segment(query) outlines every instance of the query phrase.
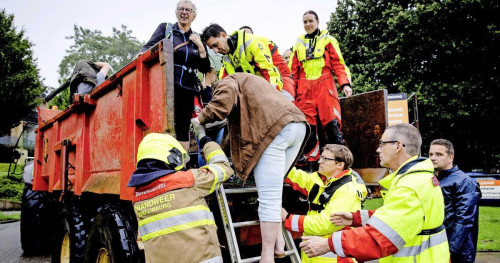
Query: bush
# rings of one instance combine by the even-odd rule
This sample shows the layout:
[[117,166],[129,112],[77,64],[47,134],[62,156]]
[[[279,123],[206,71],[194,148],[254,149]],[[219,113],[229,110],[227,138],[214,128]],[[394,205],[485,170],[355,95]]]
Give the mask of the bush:
[[24,182],[18,182],[1,176],[0,181],[0,199],[4,199],[16,201],[21,201],[23,192],[24,184]]

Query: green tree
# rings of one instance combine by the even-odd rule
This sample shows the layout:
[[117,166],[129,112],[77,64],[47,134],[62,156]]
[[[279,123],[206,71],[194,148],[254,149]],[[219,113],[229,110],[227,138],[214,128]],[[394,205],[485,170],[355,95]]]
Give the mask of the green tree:
[[41,102],[40,96],[44,90],[44,88],[40,80],[39,73],[37,68],[36,61],[33,57],[32,45],[24,35],[23,29],[17,32],[13,22],[14,16],[6,13],[5,9],[0,10],[0,113],[0,135],[7,134],[11,128],[17,126],[24,116],[25,116],[36,106]]
[[403,92],[410,93],[415,92],[419,98],[420,129],[424,139],[424,156],[431,140],[437,138],[445,138],[451,140],[457,146],[456,161],[464,170],[500,168],[500,137],[492,126],[500,121],[500,104],[497,100],[500,96],[500,2],[493,0],[445,0],[441,1],[419,0],[393,1],[371,0],[339,0],[339,4],[328,25],[329,32],[337,38],[341,44],[344,56],[353,73],[354,89],[358,92],[386,88],[391,93]]
[[[131,31],[124,25],[119,29],[113,27],[111,36],[104,36],[101,31],[86,29],[80,26],[74,25],[74,35],[66,38],[74,41],[68,50],[66,50],[67,55],[64,57],[59,66],[59,81],[62,85],[70,76],[77,61],[84,59],[86,60],[107,62],[111,65],[111,69],[108,75],[113,74],[132,60],[142,47],[144,43],[140,42],[133,36]],[[70,104],[69,89],[67,89],[52,100],[48,105],[55,105],[62,109],[66,108]]]

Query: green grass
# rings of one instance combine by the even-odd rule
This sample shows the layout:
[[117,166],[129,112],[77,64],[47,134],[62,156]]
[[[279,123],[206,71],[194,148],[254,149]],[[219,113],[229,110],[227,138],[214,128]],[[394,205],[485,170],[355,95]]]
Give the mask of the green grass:
[[[4,199],[16,201],[21,201],[24,184],[23,180],[17,181],[7,178],[7,176],[9,165],[8,163],[0,163],[0,199]],[[17,166],[16,173],[20,173],[23,171],[24,165]],[[22,178],[22,175],[13,175],[17,178]]]
[[16,220],[20,220],[20,212],[19,212],[12,214],[5,214],[1,212],[0,213],[0,223],[1,221]]
[[382,206],[383,205],[383,201],[382,198],[374,198],[370,199],[367,199],[363,202],[362,207],[362,209],[366,210],[370,210],[378,208]]
[[480,206],[479,213],[479,226],[478,247],[478,251],[500,251],[500,207]]
[[[478,247],[478,251],[500,251],[500,207],[484,206],[480,206],[479,211],[479,226]],[[363,203],[362,208],[368,210],[377,208],[383,205],[383,200],[380,198],[374,198],[372,199],[368,199]]]

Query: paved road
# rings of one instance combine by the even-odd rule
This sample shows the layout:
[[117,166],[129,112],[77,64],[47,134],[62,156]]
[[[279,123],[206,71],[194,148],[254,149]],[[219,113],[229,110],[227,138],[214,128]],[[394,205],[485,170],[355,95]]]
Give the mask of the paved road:
[[19,221],[17,222],[0,224],[0,235],[1,239],[0,246],[0,262],[5,263],[50,263],[50,257],[48,256],[24,257],[21,247],[20,238],[20,225]]
[[[0,235],[1,239],[0,246],[0,263],[50,263],[50,257],[48,256],[26,257],[22,255],[23,253],[21,248],[20,239],[20,235],[19,231],[21,223],[17,222],[10,223],[0,224]],[[476,260],[476,263],[496,263],[500,262],[500,252],[484,252],[482,253],[478,253]],[[376,261],[370,261],[370,263],[378,262]]]

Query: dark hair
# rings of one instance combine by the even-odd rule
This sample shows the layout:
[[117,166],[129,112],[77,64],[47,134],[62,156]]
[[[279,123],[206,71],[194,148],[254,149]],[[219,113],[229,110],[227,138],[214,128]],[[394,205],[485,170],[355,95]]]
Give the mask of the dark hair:
[[451,141],[444,139],[436,139],[431,142],[431,146],[434,145],[440,145],[445,147],[448,155],[454,155],[454,147]]
[[324,150],[328,150],[329,151],[337,158],[343,161],[344,163],[344,168],[342,169],[347,169],[351,167],[354,161],[353,155],[351,151],[345,146],[337,144],[326,144],[324,148]]
[[316,12],[311,10],[306,11],[303,15],[304,16],[307,14],[311,14],[315,16],[316,20],[319,21],[319,20],[318,16]]
[[222,32],[226,33],[226,31],[219,25],[215,23],[213,23],[203,29],[201,37],[201,40],[206,43],[207,40],[211,37],[217,38]]
[[250,27],[245,25],[245,26],[240,27],[239,30],[248,29],[253,33],[253,29]]

